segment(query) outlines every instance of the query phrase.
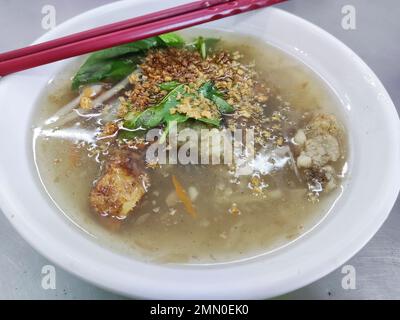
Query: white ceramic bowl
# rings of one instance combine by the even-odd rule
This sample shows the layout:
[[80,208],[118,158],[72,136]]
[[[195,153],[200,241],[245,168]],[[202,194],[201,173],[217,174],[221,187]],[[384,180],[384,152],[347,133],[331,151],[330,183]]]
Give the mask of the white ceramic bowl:
[[[281,10],[271,8],[211,23],[206,26],[254,35],[288,52],[308,65],[330,85],[341,100],[350,137],[349,177],[346,183],[346,191],[331,213],[317,228],[292,244],[274,253],[245,262],[233,264],[209,266],[174,266],[147,264],[115,253],[103,248],[88,238],[59,212],[42,191],[32,160],[31,135],[31,114],[38,95],[49,79],[68,62],[63,61],[10,76],[0,81],[0,206],[19,233],[42,254],[67,270],[97,285],[129,296],[157,298],[265,298],[279,295],[311,283],[337,268],[362,248],[380,227],[388,215],[396,199],[400,185],[400,132],[399,119],[392,102],[381,83],[374,74],[356,54],[336,39],[314,25]],[[159,1],[138,0],[125,2],[117,2],[80,15],[59,26],[38,40],[42,41],[91,27],[123,19],[180,3],[185,1],[164,0],[161,5]]]

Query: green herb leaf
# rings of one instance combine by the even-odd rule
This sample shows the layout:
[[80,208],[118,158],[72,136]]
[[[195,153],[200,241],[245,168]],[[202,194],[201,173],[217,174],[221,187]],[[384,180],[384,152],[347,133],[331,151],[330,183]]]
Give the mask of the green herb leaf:
[[182,37],[175,33],[169,33],[161,35],[158,37],[168,46],[179,47],[184,45],[185,43],[184,39]]
[[[125,116],[123,127],[129,130],[121,130],[119,134],[119,138],[131,139],[143,133],[147,130],[158,126],[162,124],[167,124],[159,143],[161,143],[165,140],[172,122],[182,123],[192,118],[180,113],[171,114],[169,110],[179,105],[178,96],[188,96],[188,93],[185,93],[185,86],[176,82],[170,82],[159,85],[165,85],[163,90],[171,89],[171,90],[158,105],[151,107],[140,113],[129,112],[126,117]],[[218,109],[221,113],[228,113],[234,111],[233,107],[224,100],[221,93],[215,88],[211,82],[206,82],[199,88],[199,94],[202,94],[206,98],[211,100],[217,105]],[[204,118],[194,119],[192,120],[218,127],[220,126],[221,119],[212,119]]]
[[[123,128],[129,129],[127,130],[120,130],[119,137],[129,139],[137,136],[137,134],[142,130],[144,131],[149,129],[154,128],[170,120],[172,115],[170,113],[170,109],[178,105],[179,104],[178,95],[184,94],[184,85],[179,85],[174,89],[157,105],[149,108],[140,113],[135,114],[133,113],[128,113],[123,124]],[[131,131],[131,130],[139,129],[136,131]]]
[[222,98],[217,95],[213,95],[211,99],[217,106],[218,110],[223,114],[227,114],[235,112],[234,111],[234,109],[232,105],[231,105]]
[[194,45],[191,45],[196,49],[197,49],[203,59],[206,59],[209,52],[215,47],[216,43],[220,41],[219,39],[215,38],[205,38],[200,36],[195,40]]
[[160,84],[159,86],[161,90],[163,90],[170,91],[174,89],[178,86],[180,85],[180,83],[176,81],[168,81],[170,82],[165,82]]
[[160,102],[159,106],[164,110],[164,114],[169,114],[170,109],[177,106],[179,104],[178,95],[182,96],[185,92],[185,88],[183,84],[181,84],[176,87],[164,97],[164,99]]
[[165,118],[165,120],[167,124],[161,137],[160,138],[159,142],[161,145],[164,141],[165,142],[167,136],[173,123],[177,123],[176,124],[185,122],[190,118],[182,114],[177,113],[173,114],[168,113]]
[[114,60],[94,61],[89,63],[85,63],[74,77],[72,81],[72,89],[75,90],[79,88],[79,86],[91,83],[99,82],[103,80],[116,81],[122,79],[130,74],[136,67],[139,60],[139,56],[123,59]]
[[186,121],[190,118],[188,116],[178,113],[172,114],[168,113],[165,118],[165,120],[167,123],[178,122],[176,123],[181,123]]
[[203,37],[199,37],[197,45],[197,47],[199,51],[202,58],[205,59],[207,56],[207,51],[206,44]]
[[223,114],[233,113],[234,109],[232,105],[231,105],[222,98],[222,93],[217,90],[214,86],[211,81],[209,81],[205,83],[199,88],[199,93],[203,95],[206,98],[213,101],[217,106],[218,110]]
[[72,80],[72,89],[76,90],[82,85],[103,81],[110,81],[115,82],[120,80],[127,76],[136,69],[137,66],[143,57],[146,51],[152,48],[167,46],[176,46],[181,45],[184,43],[182,38],[176,34],[172,33],[149,38],[98,51],[90,55],[89,57],[80,68]]
[[93,63],[91,62],[102,60],[114,58],[118,58],[127,54],[142,52],[150,49],[156,47],[160,46],[160,42],[158,37],[154,37],[146,39],[137,41],[109,48],[95,52],[88,57],[86,63]]

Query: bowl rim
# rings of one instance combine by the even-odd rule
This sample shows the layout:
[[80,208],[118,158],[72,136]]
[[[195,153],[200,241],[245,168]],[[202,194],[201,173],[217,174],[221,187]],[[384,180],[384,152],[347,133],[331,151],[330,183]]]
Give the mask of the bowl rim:
[[[159,295],[148,288],[149,283],[145,281],[137,284],[135,290],[117,287],[117,283],[109,280],[103,282],[100,274],[92,274],[87,270],[94,270],[89,258],[76,263],[75,259],[46,245],[32,234],[29,226],[18,223],[10,217],[17,214],[12,204],[8,202],[6,189],[0,185],[0,205],[9,220],[26,241],[44,256],[58,265],[81,278],[109,290],[127,295],[133,296],[137,294],[142,297],[153,297],[174,298],[182,296],[180,291],[169,287],[171,292],[165,290]],[[340,256],[335,258],[335,262],[328,265],[311,268],[307,275],[303,274],[302,278],[296,280],[296,284],[288,284],[276,287],[272,290],[261,285],[253,283],[246,288],[253,291],[232,294],[228,285],[223,291],[218,291],[215,297],[251,298],[259,298],[275,296],[301,287],[318,279],[332,271],[346,261],[363,247],[372,237],[384,222],[394,204],[400,189],[400,181],[394,184],[387,197],[388,201],[379,209],[383,212],[375,222],[358,242]],[[373,79],[380,87],[381,92],[386,95],[388,108],[384,111],[394,117],[391,126],[400,133],[400,122],[397,113],[389,96],[377,77],[367,65],[349,48],[340,41],[325,31],[305,20],[287,12],[276,8],[267,8],[269,12],[285,16],[307,25],[337,46],[346,53],[352,57],[354,62],[360,65]],[[61,32],[75,23],[89,16],[123,8],[145,2],[145,0],[137,0],[133,1],[125,1],[108,4],[86,12],[72,18],[61,24],[55,29],[47,33],[33,43],[40,42],[51,38],[56,31]],[[194,291],[188,293],[187,298],[207,297],[205,290],[200,294]],[[394,176],[400,176],[400,168],[395,168]],[[5,85],[8,79],[2,79],[0,87]],[[399,159],[400,150],[397,150],[397,159]],[[225,292],[225,296],[221,293]]]

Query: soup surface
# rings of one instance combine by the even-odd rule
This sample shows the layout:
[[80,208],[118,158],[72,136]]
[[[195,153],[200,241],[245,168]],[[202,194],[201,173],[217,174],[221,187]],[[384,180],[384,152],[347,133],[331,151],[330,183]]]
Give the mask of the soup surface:
[[[328,87],[310,70],[292,57],[271,46],[249,37],[200,30],[159,38],[119,49],[118,53],[105,50],[77,63],[70,65],[51,81],[39,100],[34,120],[34,146],[35,162],[42,182],[47,192],[59,209],[79,227],[101,244],[123,253],[150,261],[182,263],[217,263],[244,259],[269,252],[291,242],[317,224],[330,210],[340,196],[346,167],[346,134],[339,115],[340,105]],[[151,131],[158,138],[148,139]],[[211,34],[216,38],[199,37]]]

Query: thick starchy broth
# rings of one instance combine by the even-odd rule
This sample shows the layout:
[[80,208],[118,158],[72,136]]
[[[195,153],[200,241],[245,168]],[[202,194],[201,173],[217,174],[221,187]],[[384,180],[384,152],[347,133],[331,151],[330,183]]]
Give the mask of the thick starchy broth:
[[[293,58],[275,48],[251,38],[220,33],[221,39],[205,57],[199,57],[196,49],[188,50],[188,55],[196,54],[196,59],[206,60],[224,50],[229,57],[225,71],[217,80],[212,78],[216,87],[224,93],[223,98],[236,109],[228,114],[222,114],[222,128],[255,127],[255,159],[252,163],[254,171],[251,175],[235,176],[232,164],[166,164],[156,165],[143,161],[142,145],[128,141],[129,148],[118,138],[113,126],[122,116],[112,112],[104,117],[99,110],[90,106],[95,101],[96,89],[91,89],[87,100],[80,98],[80,108],[74,111],[70,121],[63,121],[64,116],[54,123],[43,123],[79,94],[70,89],[71,79],[80,65],[72,65],[53,79],[39,101],[34,119],[34,145],[35,159],[40,177],[48,193],[58,207],[77,225],[102,244],[120,252],[151,261],[189,263],[214,263],[239,260],[268,252],[292,241],[317,224],[329,211],[342,192],[341,185],[345,174],[346,152],[345,130],[340,119],[339,103],[327,86],[307,68]],[[126,199],[134,196],[125,188],[114,194],[106,183],[117,183],[112,173],[136,188],[138,201],[129,202],[127,213],[122,214],[121,207],[114,217],[115,202],[111,197],[126,195]],[[143,96],[142,87],[135,83],[139,79],[135,78],[126,86],[129,96],[119,92],[120,98],[107,100],[102,106],[116,105],[120,113],[127,100],[135,98],[138,106]],[[242,89],[249,83],[257,89],[250,88],[248,94],[240,88],[238,101],[234,100],[235,91],[221,82],[231,67]],[[143,69],[149,68],[149,76],[139,84],[150,82],[152,65],[165,57],[152,56]],[[148,105],[154,105],[151,99],[159,100],[168,93],[161,91],[146,100]],[[187,121],[183,124],[188,127],[207,126],[196,119]],[[163,49],[154,49],[150,55],[170,49],[174,54],[183,48]],[[171,113],[184,113],[182,102]],[[167,75],[162,80],[182,82]],[[109,129],[107,123],[112,129],[109,135],[102,134]],[[205,82],[210,77],[205,67]],[[210,99],[204,105],[214,107]],[[193,33],[188,33],[185,37],[194,38]],[[190,103],[196,104],[196,98],[191,98]],[[188,61],[187,68],[196,61]],[[136,84],[139,91],[135,93],[133,89]],[[190,82],[190,77],[185,75],[185,81]],[[244,101],[250,105],[248,111]],[[112,203],[113,208],[105,210]]]

